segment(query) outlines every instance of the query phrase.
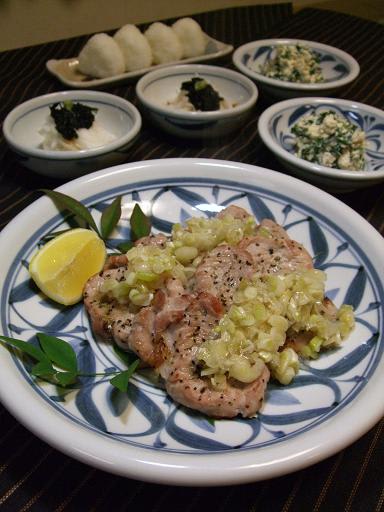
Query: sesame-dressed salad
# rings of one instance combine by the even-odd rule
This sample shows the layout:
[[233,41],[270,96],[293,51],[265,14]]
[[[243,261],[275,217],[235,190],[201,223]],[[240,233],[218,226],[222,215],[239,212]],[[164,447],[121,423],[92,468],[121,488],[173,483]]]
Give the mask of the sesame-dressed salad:
[[310,83],[316,83],[323,82],[324,80],[320,64],[320,57],[317,52],[311,49],[306,45],[299,43],[287,45],[279,44],[275,46],[273,58],[267,60],[260,70],[262,74],[268,77],[289,82]]
[[327,110],[319,113],[313,113],[302,116],[299,120],[292,128],[292,132],[295,136],[295,146],[296,156],[311,162],[319,164],[326,167],[348,170],[363,170],[365,165],[365,134],[363,130],[343,116],[331,110]]

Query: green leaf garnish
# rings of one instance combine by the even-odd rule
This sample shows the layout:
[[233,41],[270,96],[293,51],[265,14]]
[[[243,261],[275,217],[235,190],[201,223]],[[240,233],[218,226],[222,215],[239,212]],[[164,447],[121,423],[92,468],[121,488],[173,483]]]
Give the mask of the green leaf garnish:
[[41,361],[32,367],[31,372],[32,375],[45,378],[53,376],[56,372],[52,365],[48,360],[48,362],[44,361]]
[[120,373],[114,377],[110,380],[110,384],[114,386],[116,388],[123,392],[126,392],[128,387],[129,381],[131,377],[136,370],[139,364],[140,360],[138,359],[132,363],[127,370],[124,371]]
[[43,351],[39,348],[35,346],[30,343],[20,340],[4,336],[0,336],[0,340],[7,344],[8,344],[16,348],[29,355],[36,360],[50,364],[50,362],[48,358]]
[[65,387],[76,382],[77,378],[77,374],[72,372],[57,372],[55,376],[57,381],[61,386]]
[[[70,343],[55,337],[47,335],[43,333],[38,333],[37,336],[41,345],[43,350],[27,342],[20,340],[0,335],[0,342],[18,349],[32,357],[37,362],[30,370],[31,375],[51,382],[60,384],[63,387],[75,383],[78,377],[89,377],[100,376],[109,377],[115,375],[110,381],[112,385],[121,391],[126,392],[130,378],[136,370],[140,362],[137,358],[132,362],[133,355],[124,353],[119,347],[114,346],[116,354],[127,364],[128,368],[122,372],[82,373],[78,371],[77,356]],[[60,371],[55,368],[54,364],[68,371]]]
[[113,345],[113,349],[115,353],[123,363],[124,363],[129,367],[132,363],[136,361],[137,357],[134,353],[125,351],[118,346],[118,345],[114,343]]
[[67,209],[74,214],[86,221],[89,226],[100,236],[99,230],[91,214],[87,208],[80,202],[73,198],[67,195],[53,190],[45,189],[39,189],[42,191],[52,199],[59,208]]
[[149,235],[151,230],[151,223],[148,217],[144,214],[139,205],[136,203],[132,212],[130,220],[130,224],[132,233],[131,237],[133,241],[143,237]]
[[58,338],[41,333],[37,333],[37,337],[44,352],[50,361],[62,368],[76,374],[77,372],[77,361],[75,352],[70,344]]
[[124,254],[125,253],[134,246],[134,243],[131,241],[126,241],[117,245],[117,249],[122,253]]
[[101,235],[104,240],[109,237],[112,232],[116,226],[121,216],[121,196],[117,196],[113,201],[102,213],[100,224],[101,226]]

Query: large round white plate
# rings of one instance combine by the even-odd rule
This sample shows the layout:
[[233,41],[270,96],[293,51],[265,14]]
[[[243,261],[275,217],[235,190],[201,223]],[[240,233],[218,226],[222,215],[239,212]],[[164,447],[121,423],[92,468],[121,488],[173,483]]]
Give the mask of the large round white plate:
[[[129,225],[128,219],[134,203],[139,202],[147,214],[152,213],[154,229],[168,231],[172,222],[181,221],[192,215],[210,215],[228,204],[237,204],[253,212],[258,220],[268,217],[283,225],[291,237],[303,243],[313,255],[316,266],[327,272],[327,294],[338,306],[345,301],[355,306],[357,323],[354,332],[339,350],[325,353],[318,360],[303,366],[294,383],[286,387],[270,384],[264,408],[256,418],[216,421],[212,423],[202,416],[179,407],[143,373],[133,377],[127,394],[115,391],[105,378],[86,378],[73,390],[60,390],[50,385],[33,382],[25,367],[16,356],[0,346],[0,397],[4,404],[22,423],[47,442],[73,457],[107,471],[126,476],[161,483],[187,485],[219,485],[240,483],[275,477],[310,465],[336,452],[355,440],[377,422],[384,412],[382,393],[384,378],[382,355],[383,293],[383,264],[384,242],[381,236],[355,212],[331,196],[303,182],[266,169],[225,161],[185,159],[164,159],[124,165],[91,174],[60,187],[61,191],[82,201],[91,208],[95,218],[116,195],[123,195],[123,219],[110,247],[128,235]],[[32,204],[4,229],[0,236],[1,264],[1,329],[3,334],[34,342],[37,330],[50,333],[71,342],[85,371],[100,371],[121,366],[110,346],[94,340],[82,304],[62,309],[38,295],[28,279],[27,264],[40,241],[48,232],[61,230],[66,223],[49,199],[44,197]]]

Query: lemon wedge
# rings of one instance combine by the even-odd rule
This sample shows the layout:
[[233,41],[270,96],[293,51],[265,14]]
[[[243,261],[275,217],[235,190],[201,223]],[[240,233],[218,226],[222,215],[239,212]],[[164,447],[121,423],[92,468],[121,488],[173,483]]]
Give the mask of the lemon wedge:
[[96,233],[88,229],[77,228],[66,232],[56,237],[43,246],[33,257],[29,265],[29,273],[36,284],[46,296],[63,305],[75,304],[81,300],[84,286],[88,279],[102,269],[106,256],[106,249],[103,241],[98,237]]

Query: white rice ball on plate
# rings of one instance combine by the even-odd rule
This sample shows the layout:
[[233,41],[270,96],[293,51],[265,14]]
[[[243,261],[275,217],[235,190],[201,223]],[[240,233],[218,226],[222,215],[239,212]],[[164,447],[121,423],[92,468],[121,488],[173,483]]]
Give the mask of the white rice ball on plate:
[[160,22],[156,22],[151,24],[144,34],[148,41],[151,47],[153,55],[153,60],[154,64],[161,64],[174,61],[178,61],[182,58],[183,50],[182,45],[179,38],[172,28]]
[[125,67],[123,54],[115,40],[110,36],[104,33],[100,33],[92,36],[87,42],[81,51],[78,57],[79,63],[79,70],[83,73],[92,77],[99,78],[104,78],[124,73]]
[[196,57],[204,54],[207,42],[207,39],[199,24],[194,19],[187,17],[177,20],[172,26],[172,28],[180,39],[183,49],[183,58]]
[[152,51],[149,43],[146,38],[136,26],[132,24],[129,24],[122,27],[115,33],[114,38],[123,53],[125,64],[125,71],[132,71],[149,67],[152,63]]

